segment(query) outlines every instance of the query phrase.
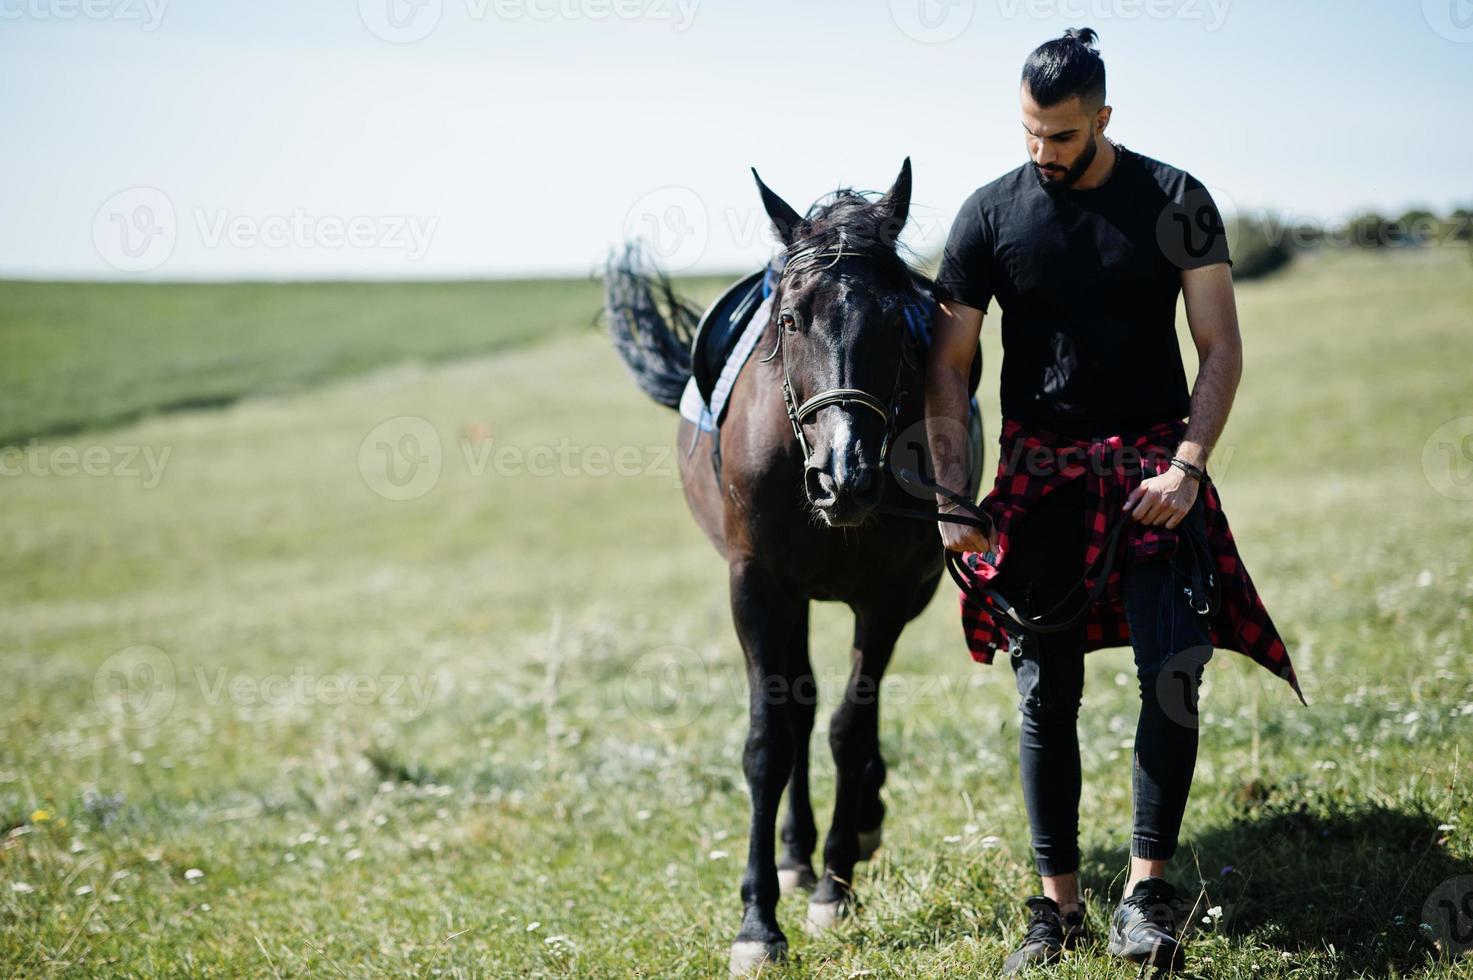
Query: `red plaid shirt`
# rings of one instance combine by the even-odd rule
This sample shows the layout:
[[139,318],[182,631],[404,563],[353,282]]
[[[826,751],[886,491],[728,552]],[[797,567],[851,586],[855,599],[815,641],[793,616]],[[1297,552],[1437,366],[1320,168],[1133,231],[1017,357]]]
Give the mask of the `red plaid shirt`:
[[[992,562],[972,551],[962,557],[975,579],[985,583],[996,578],[1008,551],[1010,533],[1032,502],[1072,480],[1086,479],[1086,496],[1094,505],[1084,566],[1093,570],[1114,521],[1130,518],[1122,512],[1127,497],[1146,476],[1163,473],[1186,428],[1182,421],[1161,422],[1128,444],[1119,435],[1102,440],[1074,439],[1026,427],[1015,420],[1005,420],[1000,443],[1002,452],[993,489],[980,504],[995,523]],[[1212,646],[1241,652],[1288,682],[1303,703],[1304,699],[1287,651],[1242,562],[1213,484],[1203,484],[1206,533],[1221,585],[1221,601],[1210,626]],[[1111,570],[1104,592],[1085,622],[1085,651],[1131,644],[1120,588],[1120,565]],[[962,626],[972,658],[981,663],[991,663],[998,647],[1007,643],[1006,629],[992,617],[981,597],[964,590],[961,595]],[[1179,540],[1177,530],[1132,522],[1123,533],[1124,562],[1173,553]],[[1096,580],[1088,578],[1084,586],[1092,588]]]

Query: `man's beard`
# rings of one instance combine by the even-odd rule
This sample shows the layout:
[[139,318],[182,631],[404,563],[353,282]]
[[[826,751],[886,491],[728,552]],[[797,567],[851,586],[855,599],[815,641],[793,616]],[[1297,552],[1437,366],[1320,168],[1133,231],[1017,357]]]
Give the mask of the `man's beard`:
[[1042,188],[1050,192],[1066,190],[1074,186],[1093,162],[1097,154],[1098,148],[1096,140],[1091,138],[1086,148],[1082,150],[1078,158],[1062,175],[1050,177],[1045,175],[1044,171],[1035,164],[1033,168],[1036,176]]

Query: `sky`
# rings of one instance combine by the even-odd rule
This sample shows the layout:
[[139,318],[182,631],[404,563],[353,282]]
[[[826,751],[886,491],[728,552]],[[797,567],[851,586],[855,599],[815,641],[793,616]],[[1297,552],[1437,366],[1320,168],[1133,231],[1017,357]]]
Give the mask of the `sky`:
[[638,233],[670,271],[727,271],[759,265],[773,246],[748,168],[800,210],[838,185],[884,190],[908,155],[916,172],[909,245],[934,252],[967,194],[1025,160],[1016,84],[1026,53],[1068,26],[1094,26],[1108,70],[1112,136],[1131,148],[1191,171],[1227,211],[1265,208],[1328,223],[1368,207],[1390,212],[1473,203],[1473,1],[1458,0],[811,0],[0,0],[0,118],[7,183],[0,218],[0,277],[186,279],[588,275],[620,241]]

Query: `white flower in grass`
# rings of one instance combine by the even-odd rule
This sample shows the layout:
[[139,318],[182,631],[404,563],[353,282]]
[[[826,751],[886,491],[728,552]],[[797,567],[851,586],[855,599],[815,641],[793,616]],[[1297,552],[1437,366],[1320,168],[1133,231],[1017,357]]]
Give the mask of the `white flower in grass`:
[[104,901],[111,903],[117,903],[121,901],[121,897],[114,893],[109,893],[104,896]]
[[646,809],[638,810],[635,815],[637,820],[642,821],[646,821],[650,819],[652,815],[651,811]]
[[533,921],[528,924],[525,931],[529,932],[533,932],[540,928],[542,924],[540,921]]
[[34,892],[34,887],[25,882],[12,882],[11,889],[13,893],[22,894],[29,894]]
[[1437,826],[1437,830],[1444,832],[1454,830],[1455,828],[1454,824],[1450,823],[1442,823]]
[[962,839],[961,835],[947,835],[943,837],[943,842],[949,844],[959,843]]
[[197,880],[204,877],[204,872],[198,868],[189,868],[184,873],[184,878],[187,880]]
[[74,889],[74,895],[79,896],[83,896],[91,894],[93,890],[92,886],[88,885],[84,885]]
[[710,860],[714,861],[723,860],[729,856],[729,852],[725,850],[716,849],[710,851],[708,856]]
[[359,860],[364,856],[364,852],[358,848],[353,848],[346,852],[345,857],[346,861],[353,862]]
[[981,838],[980,846],[985,849],[991,849],[997,847],[1000,842],[1000,838],[996,836],[991,835]]

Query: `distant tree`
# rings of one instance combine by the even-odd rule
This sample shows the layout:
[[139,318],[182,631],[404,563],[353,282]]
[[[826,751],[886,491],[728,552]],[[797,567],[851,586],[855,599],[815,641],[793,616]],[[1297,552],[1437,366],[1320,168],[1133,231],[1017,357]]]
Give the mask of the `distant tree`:
[[1285,267],[1293,257],[1287,229],[1274,214],[1265,213],[1240,212],[1231,225],[1229,235],[1233,248],[1233,278],[1242,281],[1264,277]]

